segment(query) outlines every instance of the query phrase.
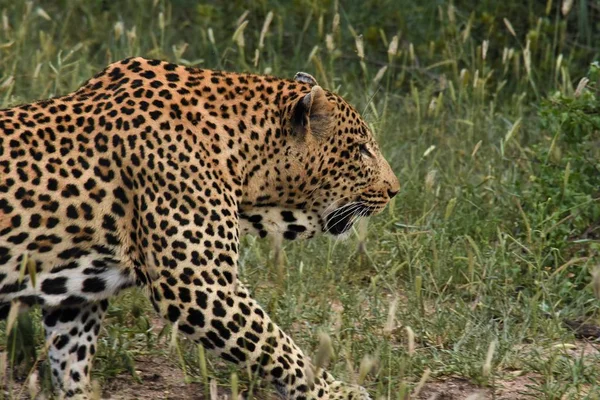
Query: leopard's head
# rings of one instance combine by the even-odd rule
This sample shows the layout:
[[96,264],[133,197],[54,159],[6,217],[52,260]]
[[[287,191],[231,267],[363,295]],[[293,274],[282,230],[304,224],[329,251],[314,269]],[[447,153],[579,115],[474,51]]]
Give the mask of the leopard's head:
[[291,196],[280,196],[281,206],[296,208],[317,216],[321,230],[336,235],[347,232],[359,217],[375,215],[381,212],[400,189],[399,181],[381,152],[377,142],[368,126],[356,110],[339,96],[320,87],[310,75],[298,72],[296,79],[302,88],[298,96],[292,96],[286,107],[284,124],[285,128],[286,146],[279,164],[283,164],[283,174]]

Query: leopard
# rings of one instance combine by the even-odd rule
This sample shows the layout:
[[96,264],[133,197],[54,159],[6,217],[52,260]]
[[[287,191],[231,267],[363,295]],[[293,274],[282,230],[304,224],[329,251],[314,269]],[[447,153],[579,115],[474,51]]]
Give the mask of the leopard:
[[41,307],[52,385],[62,399],[88,399],[92,397],[91,369],[104,316],[112,297],[130,287],[143,288],[157,314],[208,352],[255,373],[266,383],[271,383],[283,399],[369,399],[369,392],[362,387],[336,380],[326,369],[316,365],[267,314],[238,277],[240,238],[246,234],[285,240],[306,239],[322,233],[337,237],[349,234],[357,219],[379,214],[400,190],[399,180],[384,157],[371,129],[357,111],[339,95],[321,87],[312,75],[300,71],[291,80],[265,75],[211,70],[141,57],[132,57],[112,63],[69,94],[0,110],[0,318],[6,319],[12,307]]

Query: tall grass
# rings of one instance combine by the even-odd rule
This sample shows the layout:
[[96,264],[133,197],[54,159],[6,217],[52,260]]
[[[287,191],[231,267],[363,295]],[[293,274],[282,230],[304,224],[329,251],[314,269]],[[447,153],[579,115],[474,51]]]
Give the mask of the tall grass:
[[[565,345],[581,346],[563,323],[566,318],[597,324],[598,308],[591,271],[598,263],[596,235],[581,236],[598,221],[598,196],[581,168],[598,167],[597,153],[583,150],[597,139],[581,135],[582,148],[565,141],[564,129],[577,133],[597,99],[594,76],[578,94],[576,86],[598,55],[597,5],[593,2],[406,1],[246,2],[141,1],[119,2],[58,0],[39,2],[0,1],[0,102],[5,106],[69,92],[112,60],[134,55],[167,59],[188,65],[291,76],[300,69],[312,73],[324,87],[337,91],[362,109],[404,188],[383,216],[359,225],[350,240],[339,243],[323,237],[308,242],[273,244],[245,237],[239,263],[241,275],[273,317],[308,353],[319,354],[319,337],[327,333],[333,350],[327,367],[347,381],[361,381],[376,398],[401,399],[426,394],[428,382],[455,375],[490,391],[520,374],[532,378],[523,395],[533,398],[592,398],[598,390],[598,355],[566,350]],[[203,382],[207,395],[217,382],[237,392],[259,388],[253,377],[239,370],[232,380],[232,370],[184,339],[171,343],[171,327],[158,328],[144,297],[134,290],[113,301],[100,342],[94,376],[104,382],[125,371],[135,380],[135,359],[173,354],[188,381]],[[19,319],[14,329],[30,329],[31,343],[19,343],[0,334],[0,348],[8,366],[5,382],[24,380],[43,353],[43,341],[37,313],[28,319]],[[17,396],[11,383],[4,396]],[[49,390],[42,374],[42,390]]]

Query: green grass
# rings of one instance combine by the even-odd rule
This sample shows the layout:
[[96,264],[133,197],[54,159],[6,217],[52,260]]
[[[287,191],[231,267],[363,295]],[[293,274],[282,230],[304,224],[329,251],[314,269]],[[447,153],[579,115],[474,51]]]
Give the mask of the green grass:
[[[229,2],[220,6],[189,1],[52,1],[35,3],[3,0],[0,33],[0,102],[3,107],[69,92],[113,60],[139,54],[191,65],[292,77],[299,69],[313,74],[322,85],[340,93],[363,111],[402,184],[402,191],[384,213],[358,228],[350,239],[341,243],[325,237],[305,242],[285,243],[278,262],[270,242],[244,238],[240,263],[241,275],[270,314],[310,354],[317,354],[320,331],[330,335],[334,352],[329,368],[340,378],[357,381],[369,370],[363,383],[376,398],[399,399],[412,391],[425,373],[430,381],[459,376],[482,388],[494,388],[520,374],[534,379],[520,396],[541,399],[597,399],[600,388],[599,354],[568,351],[560,344],[575,344],[574,332],[564,327],[564,319],[598,323],[599,302],[594,296],[592,270],[598,263],[598,237],[589,232],[600,221],[597,131],[597,70],[592,68],[588,87],[574,95],[579,81],[598,57],[598,5],[580,0],[564,17],[560,2],[430,1],[292,1]],[[173,350],[169,328],[151,329],[156,320],[141,292],[131,291],[112,302],[96,359],[94,375],[103,382],[126,371],[136,378],[136,357],[169,357],[184,369],[188,382],[206,382],[213,378],[228,386],[233,370],[214,358],[204,359],[196,346],[181,338]],[[17,381],[28,374],[35,359],[43,357],[43,334],[36,314],[20,318],[17,328],[35,340],[14,343],[0,334],[0,349],[15,346],[9,370]],[[254,384],[237,370],[242,388]],[[262,36],[263,24],[270,11],[274,17]]]

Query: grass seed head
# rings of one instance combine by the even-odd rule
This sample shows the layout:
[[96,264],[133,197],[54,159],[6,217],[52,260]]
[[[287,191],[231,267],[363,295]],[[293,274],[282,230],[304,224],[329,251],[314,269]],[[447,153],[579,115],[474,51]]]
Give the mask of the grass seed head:
[[373,79],[373,83],[376,84],[382,79],[384,75],[388,68],[387,64],[379,69],[377,73]]
[[319,47],[315,45],[309,54],[307,60],[309,62],[311,62],[316,55],[319,49]]
[[36,10],[36,14],[42,18],[48,21],[51,21],[52,19],[43,8],[39,7]]
[[14,83],[14,77],[11,75],[10,74],[0,85],[0,91],[5,91],[9,89]]
[[484,40],[482,43],[482,59],[485,60],[486,60],[488,50],[489,46],[489,42],[488,40]]
[[165,29],[165,23],[164,14],[163,12],[159,12],[158,19],[159,30],[164,31]]
[[482,375],[485,377],[489,377],[491,373],[492,369],[492,362],[495,351],[496,345],[497,345],[497,341],[495,338],[489,345],[485,361],[483,365],[482,371]]
[[597,299],[600,299],[600,265],[596,265],[593,269],[591,273],[592,277],[592,287],[594,294]]
[[6,10],[5,8],[2,13],[2,28],[5,34],[7,34],[10,30],[10,26],[9,21]]
[[244,30],[248,24],[248,21],[243,21],[239,26],[234,33],[232,37],[232,39],[241,49],[245,48]]
[[581,95],[585,89],[589,82],[589,80],[587,77],[583,77],[579,82],[575,91],[574,95],[576,98],[581,96]]
[[567,16],[571,10],[574,3],[574,0],[563,0],[563,2],[561,8],[561,13],[564,15],[562,16]]
[[562,53],[560,54],[559,54],[556,60],[555,69],[556,71],[560,71],[562,65],[563,57]]
[[364,43],[363,36],[361,35],[357,35],[355,38],[355,42],[357,54],[358,56],[361,60],[364,59],[365,55],[364,50]]
[[389,337],[396,327],[396,321],[395,319],[398,302],[398,298],[396,296],[391,302],[389,307],[387,319],[384,328],[384,334]]
[[340,25],[340,14],[338,13],[336,13],[333,19],[331,32],[335,34],[338,30]]
[[512,36],[516,38],[516,34],[514,29],[512,25],[508,19],[507,18],[503,18],[503,21],[506,27]]
[[315,367],[319,370],[327,365],[330,359],[333,355],[333,348],[331,339],[329,335],[323,332],[319,333],[319,347],[315,359]]
[[216,45],[214,35],[212,28],[209,27],[207,30],[207,32],[208,38],[210,43],[214,46]]
[[434,192],[434,187],[436,183],[437,174],[437,170],[435,169],[431,169],[426,175],[424,185],[427,192],[432,193]]
[[27,382],[27,387],[29,395],[31,399],[36,399],[37,394],[40,392],[39,381],[39,375],[37,370],[33,370]]
[[4,382],[6,376],[8,364],[7,363],[8,358],[7,353],[7,351],[0,351],[0,388]]
[[136,27],[137,26],[133,26],[130,30],[127,31],[127,37],[129,42],[133,42],[137,38]]
[[528,76],[532,75],[531,74],[531,59],[530,40],[527,40],[525,49],[523,51],[523,55],[524,65]]
[[398,49],[399,39],[398,35],[395,35],[390,42],[389,46],[388,47],[388,55],[392,57],[396,56],[398,53]]
[[431,373],[431,371],[428,367],[423,373],[417,385],[414,389],[411,398],[418,398],[420,393],[422,390]]
[[329,33],[325,36],[326,47],[329,52],[333,52],[335,50],[335,46],[333,34]]
[[250,10],[245,10],[242,14],[236,21],[235,27],[239,27],[242,23],[246,22],[246,19],[250,12]]
[[453,25],[456,23],[456,11],[455,7],[451,2],[448,7],[447,13],[449,22],[452,26]]
[[406,326],[405,328],[407,336],[407,347],[408,345],[407,351],[409,356],[413,356],[415,352],[415,336],[414,332],[410,326]]
[[261,30],[259,41],[259,49],[263,49],[264,45],[264,41],[267,34],[274,15],[272,11],[269,11],[269,12],[266,17]]
[[20,304],[18,301],[12,301],[6,321],[6,332],[10,334],[19,314]]
[[509,49],[506,47],[504,47],[502,55],[502,64],[505,65],[509,59],[508,60]]
[[120,39],[125,30],[125,27],[123,22],[121,21],[119,21],[114,24],[113,28],[115,39],[118,40]]
[[363,383],[367,375],[373,370],[376,365],[376,361],[373,357],[369,355],[365,355],[362,359],[361,361],[357,382],[360,386]]

